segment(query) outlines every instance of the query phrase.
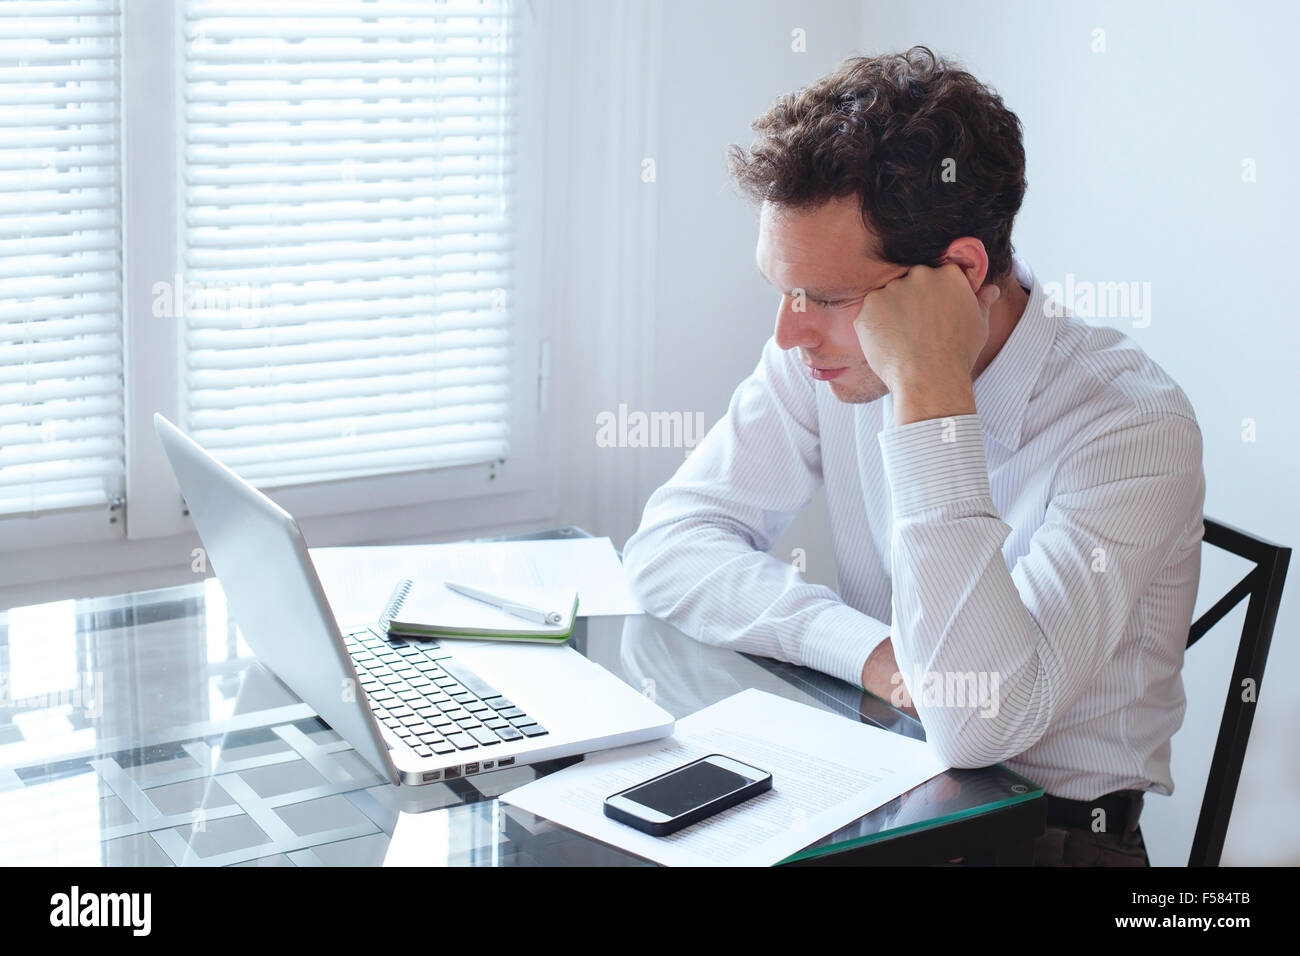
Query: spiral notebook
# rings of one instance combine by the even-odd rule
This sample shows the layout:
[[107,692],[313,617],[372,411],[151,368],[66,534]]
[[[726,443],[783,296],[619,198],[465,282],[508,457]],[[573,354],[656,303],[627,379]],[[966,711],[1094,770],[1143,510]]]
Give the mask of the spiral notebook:
[[561,615],[560,623],[553,625],[532,622],[449,589],[442,581],[416,581],[412,579],[400,579],[378,621],[382,630],[395,635],[497,640],[511,640],[561,644],[571,636],[580,599],[577,590],[527,585],[510,587],[509,595],[512,600],[545,610],[554,610]]

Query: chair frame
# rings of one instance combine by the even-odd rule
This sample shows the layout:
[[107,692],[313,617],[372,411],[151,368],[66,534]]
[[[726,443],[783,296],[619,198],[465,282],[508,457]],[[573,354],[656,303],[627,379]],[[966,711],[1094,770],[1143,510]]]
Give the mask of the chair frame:
[[[1188,650],[1244,599],[1249,598],[1232,674],[1188,863],[1189,867],[1219,865],[1244,760],[1292,549],[1254,537],[1232,526],[1204,518],[1204,542],[1252,561],[1255,567],[1189,627]],[[1243,686],[1247,678],[1254,681],[1255,700],[1244,700]]]

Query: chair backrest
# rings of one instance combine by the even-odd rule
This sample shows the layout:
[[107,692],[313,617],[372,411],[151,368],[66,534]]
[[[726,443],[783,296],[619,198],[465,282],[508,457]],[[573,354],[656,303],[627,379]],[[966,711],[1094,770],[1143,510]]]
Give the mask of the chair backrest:
[[1292,549],[1261,540],[1235,528],[1206,518],[1204,542],[1252,561],[1256,567],[1190,626],[1187,645],[1189,649],[1214,625],[1248,596],[1249,600],[1188,864],[1190,866],[1218,866],[1233,806]]

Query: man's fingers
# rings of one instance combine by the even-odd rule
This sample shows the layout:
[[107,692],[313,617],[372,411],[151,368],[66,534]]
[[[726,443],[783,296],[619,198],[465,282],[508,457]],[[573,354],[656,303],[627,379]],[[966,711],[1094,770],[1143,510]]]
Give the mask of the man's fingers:
[[994,284],[989,284],[980,290],[977,294],[977,298],[983,311],[988,311],[1000,296],[1000,288]]

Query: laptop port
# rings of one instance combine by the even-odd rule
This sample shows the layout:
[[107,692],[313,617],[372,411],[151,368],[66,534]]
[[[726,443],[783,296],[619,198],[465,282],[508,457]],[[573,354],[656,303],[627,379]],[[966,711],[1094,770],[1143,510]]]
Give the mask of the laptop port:
[[461,769],[457,767],[450,767],[445,769],[445,773],[444,779],[453,779],[461,776]]
[[422,777],[422,781],[427,783],[428,782],[440,779],[441,775],[441,771],[425,772]]
[[472,763],[467,763],[464,767],[464,774],[467,775],[479,772],[479,765],[476,761]]
[[495,761],[490,760],[486,760],[482,762],[482,770],[486,772],[494,768],[495,766]]
[[511,757],[512,758],[502,758],[498,760],[498,767],[503,767],[513,765],[515,762],[515,758]]

